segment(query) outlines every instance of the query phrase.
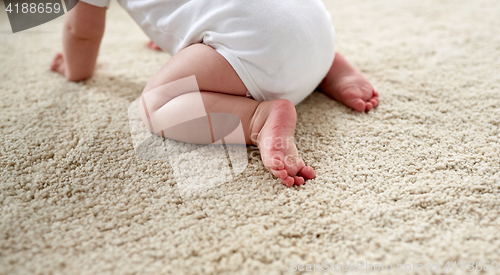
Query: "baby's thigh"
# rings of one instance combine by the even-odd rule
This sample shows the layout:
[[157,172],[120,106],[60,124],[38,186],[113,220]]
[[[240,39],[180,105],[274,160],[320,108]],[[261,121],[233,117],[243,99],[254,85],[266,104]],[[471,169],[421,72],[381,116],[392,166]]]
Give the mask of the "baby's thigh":
[[193,44],[180,51],[169,59],[152,78],[144,89],[145,93],[155,88],[174,81],[194,75],[196,79],[200,91],[209,91],[241,96],[246,96],[247,89],[240,78],[226,59],[211,47],[204,44]]

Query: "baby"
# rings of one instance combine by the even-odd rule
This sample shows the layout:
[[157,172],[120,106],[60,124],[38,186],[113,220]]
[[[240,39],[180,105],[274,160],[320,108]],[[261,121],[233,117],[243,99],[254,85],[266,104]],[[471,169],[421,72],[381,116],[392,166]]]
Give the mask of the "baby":
[[[258,146],[264,166],[287,186],[304,184],[305,180],[315,178],[315,171],[301,159],[293,140],[296,123],[296,113],[295,106],[317,88],[327,95],[360,112],[368,111],[378,105],[378,94],[366,78],[357,71],[339,54],[334,52],[334,31],[329,14],[320,0],[293,0],[281,1],[259,0],[117,0],[151,39],[150,47],[157,46],[173,56],[164,64],[144,88],[142,102],[146,93],[164,85],[195,75],[206,113],[228,113],[238,116],[244,131],[246,144]],[[56,55],[51,65],[51,69],[63,75],[70,81],[80,81],[89,78],[93,73],[105,24],[105,14],[110,0],[82,0],[66,15],[63,32],[63,52]],[[192,100],[188,93],[178,94],[166,90],[154,95],[154,103],[140,109],[144,116],[168,119],[179,110],[192,108]],[[176,134],[162,131],[163,136],[172,137]],[[149,129],[156,133],[160,131],[153,130],[149,121]]]

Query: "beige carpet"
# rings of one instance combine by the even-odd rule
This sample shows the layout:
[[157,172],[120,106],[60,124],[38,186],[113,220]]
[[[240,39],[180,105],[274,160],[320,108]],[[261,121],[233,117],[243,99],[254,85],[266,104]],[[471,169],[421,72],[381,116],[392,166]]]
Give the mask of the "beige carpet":
[[130,137],[127,110],[155,71],[170,57],[166,54],[145,49],[147,39],[124,11],[114,4],[108,12],[107,28],[95,76],[85,83],[69,83],[47,69],[52,56],[61,49],[61,19],[18,34],[11,34],[5,13],[0,11],[0,132],[0,274],[233,274],[279,274],[288,272],[299,264],[330,262],[337,264],[361,261],[392,266],[394,271],[398,264],[422,264],[425,270],[417,273],[429,273],[427,264],[439,261],[439,273],[453,274],[442,269],[447,261],[500,261],[500,35],[500,2],[496,0],[348,1],[335,0],[326,2],[337,30],[337,49],[369,78],[381,94],[381,105],[369,114],[358,114],[316,92],[298,107],[297,137],[300,151],[307,163],[316,169],[318,177],[301,187],[287,188],[271,177],[251,151],[247,169],[233,180],[189,198],[181,196],[170,164],[166,161],[147,161],[136,157]]

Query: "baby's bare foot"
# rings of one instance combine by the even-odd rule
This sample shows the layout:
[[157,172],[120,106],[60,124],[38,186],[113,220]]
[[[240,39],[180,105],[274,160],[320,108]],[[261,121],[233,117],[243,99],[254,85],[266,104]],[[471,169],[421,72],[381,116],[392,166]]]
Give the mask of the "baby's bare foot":
[[353,68],[342,55],[336,53],[334,62],[330,70],[320,86],[321,90],[331,97],[353,109],[360,112],[368,111],[377,106],[379,102],[378,93],[364,76]]
[[156,44],[152,41],[151,40],[147,43],[147,47],[153,50],[160,51],[162,51],[162,49]]
[[289,100],[273,100],[275,101],[261,102],[255,114],[252,132],[252,141],[259,148],[264,166],[275,176],[279,178],[283,183],[289,187],[295,184],[300,185],[304,184],[305,179],[312,179],[316,177],[314,170],[310,167],[305,165],[304,161],[300,157],[294,141],[294,136],[296,121],[296,114],[295,107]]
[[53,60],[50,66],[51,66],[51,70],[65,76],[65,69],[64,58],[62,53],[57,53],[53,59]]

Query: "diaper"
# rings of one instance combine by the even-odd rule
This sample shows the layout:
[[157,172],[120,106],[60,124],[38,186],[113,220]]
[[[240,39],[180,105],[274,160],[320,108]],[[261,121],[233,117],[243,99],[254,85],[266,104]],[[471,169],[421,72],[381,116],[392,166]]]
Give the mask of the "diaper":
[[220,25],[217,29],[204,32],[203,43],[212,47],[224,57],[231,65],[239,76],[253,98],[259,101],[267,101],[279,99],[287,99],[296,105],[308,96],[319,84],[327,74],[332,64],[335,55],[334,46],[335,34],[330,15],[320,0],[302,0],[272,1],[233,1],[239,3],[230,14],[234,19]]

